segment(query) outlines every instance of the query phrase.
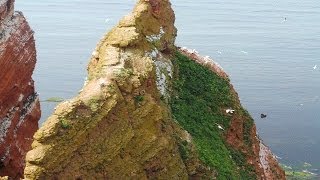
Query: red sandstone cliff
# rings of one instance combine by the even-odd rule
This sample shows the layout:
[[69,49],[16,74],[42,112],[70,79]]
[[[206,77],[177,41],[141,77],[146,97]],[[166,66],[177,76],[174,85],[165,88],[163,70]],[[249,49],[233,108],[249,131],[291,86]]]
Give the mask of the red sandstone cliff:
[[35,43],[32,31],[21,12],[14,12],[14,0],[0,0],[0,7],[0,88],[0,176],[4,175],[15,178],[22,176],[25,163],[24,161],[26,153],[31,147],[32,137],[38,126],[38,121],[40,117],[40,106],[37,94],[34,89],[34,83],[31,77],[36,63],[36,56]]

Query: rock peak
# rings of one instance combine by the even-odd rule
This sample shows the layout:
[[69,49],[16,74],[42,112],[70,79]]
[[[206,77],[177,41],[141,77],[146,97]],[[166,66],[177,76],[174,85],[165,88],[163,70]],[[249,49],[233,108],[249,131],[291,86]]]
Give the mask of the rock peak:
[[[140,0],[134,8],[133,12],[121,19],[118,25],[105,35],[93,51],[88,67],[88,78],[79,94],[75,97],[58,105],[54,113],[35,134],[32,150],[28,152],[26,159],[27,163],[24,174],[26,179],[185,179],[191,178],[210,179],[218,178],[227,179],[231,177],[237,179],[246,179],[250,178],[263,179],[267,178],[284,179],[284,174],[278,166],[277,162],[260,164],[259,153],[263,149],[263,162],[271,161],[272,157],[266,147],[261,148],[251,116],[243,109],[237,96],[227,76],[220,67],[209,58],[202,58],[197,52],[180,50],[174,45],[177,31],[174,25],[175,17],[169,0]],[[274,174],[269,172],[267,177],[264,170],[272,166]],[[232,108],[235,112],[230,114],[224,113],[226,108]]]
[[[163,51],[172,51],[174,47],[174,41],[176,34],[176,30],[174,26],[174,14],[169,1],[149,1],[139,0],[132,13],[126,16],[108,33],[100,41],[92,54],[88,68],[88,79],[78,96],[58,105],[55,111],[37,132],[34,137],[33,148],[27,155],[27,165],[25,171],[25,179],[55,178],[72,178],[89,179],[93,177],[98,178],[123,178],[130,177],[135,178],[170,177],[174,176],[187,177],[187,171],[175,145],[177,140],[173,137],[174,128],[179,129],[175,123],[170,120],[169,110],[161,101],[161,97],[157,87],[157,78],[155,74],[154,59]],[[180,133],[185,134],[181,129]]]

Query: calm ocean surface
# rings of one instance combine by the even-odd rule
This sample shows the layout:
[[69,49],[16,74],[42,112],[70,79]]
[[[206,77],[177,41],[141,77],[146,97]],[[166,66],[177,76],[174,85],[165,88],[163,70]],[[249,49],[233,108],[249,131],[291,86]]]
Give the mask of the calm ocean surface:
[[[314,169],[320,169],[320,22],[320,0],[284,0],[280,1],[272,0],[246,0],[242,1],[230,0],[171,0],[177,16],[176,24],[178,31],[177,45],[197,49],[201,54],[213,57],[225,70],[230,76],[233,84],[238,92],[243,104],[255,118],[259,133],[266,144],[270,146],[274,153],[281,158],[281,162],[291,165],[300,165],[306,162],[312,164]],[[41,99],[45,100],[51,97],[61,97],[66,99],[75,96],[82,86],[86,75],[86,66],[92,51],[103,34],[116,24],[121,17],[130,12],[135,2],[134,0],[67,0],[46,0],[36,1],[16,0],[16,9],[23,11],[35,32],[38,55],[38,61],[34,76],[36,87]],[[42,102],[42,123],[52,113],[55,103]],[[260,120],[260,113],[266,113],[269,117]],[[318,68],[312,69],[317,64]]]

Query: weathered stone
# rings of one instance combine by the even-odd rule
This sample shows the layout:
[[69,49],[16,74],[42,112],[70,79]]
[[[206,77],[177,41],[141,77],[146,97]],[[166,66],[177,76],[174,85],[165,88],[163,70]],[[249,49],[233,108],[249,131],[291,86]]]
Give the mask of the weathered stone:
[[0,176],[6,175],[12,178],[22,177],[25,164],[25,158],[26,152],[31,149],[32,137],[38,127],[38,121],[40,118],[40,107],[38,97],[34,89],[34,83],[31,77],[36,63],[36,53],[33,33],[22,14],[18,12],[13,13],[14,0],[2,0],[0,4],[0,65],[1,69],[0,74]]
[[[127,16],[100,41],[92,55],[88,68],[88,80],[78,96],[59,105],[54,113],[37,132],[32,147],[27,156],[27,164],[24,175],[26,179],[186,179],[190,178],[203,179],[215,179],[217,175],[214,168],[206,166],[200,158],[194,142],[190,134],[184,130],[174,121],[168,103],[172,92],[171,85],[175,69],[171,61],[177,49],[174,45],[176,34],[174,13],[168,0],[140,0],[131,14]],[[241,151],[249,157],[244,160],[252,163],[256,168],[256,175],[262,179],[266,177],[284,177],[264,171],[259,156],[260,143],[253,126],[250,130],[254,139],[253,147],[242,147],[243,139],[239,139],[229,142],[232,137],[244,136],[241,128],[226,134],[224,141],[237,150]],[[218,65],[192,53],[185,53],[189,58],[202,65],[208,67],[215,74],[227,79],[228,77]],[[264,151],[266,155],[263,159],[272,162],[269,166],[282,172],[277,163],[269,156],[270,152]],[[231,121],[242,128],[246,117],[234,116],[241,118]],[[181,145],[188,150],[188,157],[184,159]],[[237,106],[242,107],[235,92],[232,88]],[[257,146],[258,154],[254,151]],[[249,151],[254,153],[250,156]],[[231,128],[235,125],[231,124]]]

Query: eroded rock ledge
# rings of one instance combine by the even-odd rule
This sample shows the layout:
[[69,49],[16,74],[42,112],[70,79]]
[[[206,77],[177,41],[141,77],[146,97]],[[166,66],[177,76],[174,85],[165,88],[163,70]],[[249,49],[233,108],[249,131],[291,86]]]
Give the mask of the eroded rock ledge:
[[[32,150],[27,153],[27,164],[24,175],[26,179],[185,179],[192,178],[213,179],[217,178],[236,179],[247,177],[257,179],[265,179],[269,178],[284,179],[284,174],[276,161],[265,147],[260,148],[260,142],[256,135],[255,127],[252,118],[242,108],[236,93],[223,70],[209,59],[192,52],[179,51],[174,45],[177,30],[174,26],[175,17],[169,0],[139,0],[132,13],[122,19],[119,24],[103,37],[92,54],[88,68],[88,79],[77,97],[61,103],[35,135]],[[209,102],[195,91],[197,86],[207,88],[217,102],[218,107],[209,107],[216,102]],[[207,120],[193,115],[205,109]],[[226,114],[224,109],[231,105],[235,110],[235,114]],[[220,98],[219,89],[227,93],[222,96],[227,98],[227,103]],[[211,84],[205,85],[206,79],[201,74],[209,75]],[[276,171],[266,172],[269,167]],[[187,84],[194,81],[198,84]],[[189,96],[197,99],[184,98]],[[203,108],[198,108],[199,103]]]
[[34,83],[31,77],[36,63],[36,53],[33,32],[26,21],[21,12],[14,12],[14,0],[0,0],[0,65],[1,69],[0,74],[0,176],[6,175],[13,178],[22,177],[25,164],[25,153],[31,149],[32,137],[38,128],[38,121],[40,118],[40,107],[38,97],[34,89]]

